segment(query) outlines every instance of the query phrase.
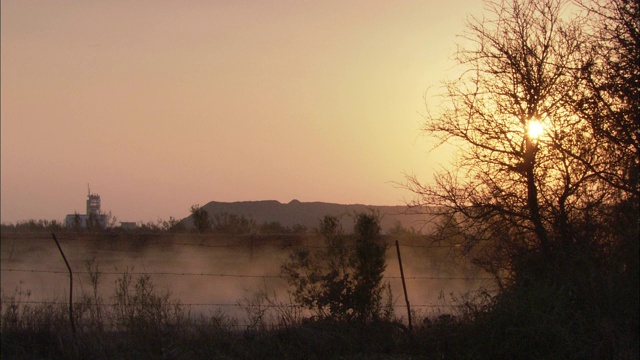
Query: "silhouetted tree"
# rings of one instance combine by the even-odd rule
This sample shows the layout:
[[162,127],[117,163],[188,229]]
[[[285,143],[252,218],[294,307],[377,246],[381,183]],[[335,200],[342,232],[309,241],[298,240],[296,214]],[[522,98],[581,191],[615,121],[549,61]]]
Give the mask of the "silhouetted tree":
[[83,224],[83,222],[81,216],[76,212],[75,211],[73,218],[73,229],[78,232],[82,230]]
[[249,219],[242,215],[233,214],[227,213],[220,213],[218,214],[214,214],[212,222],[214,231],[218,233],[227,234],[248,234],[252,232],[256,227],[255,221],[253,219]]
[[260,233],[265,234],[286,234],[291,232],[292,231],[288,228],[282,225],[280,222],[276,221],[272,221],[270,222],[265,222],[260,226],[259,231]]
[[208,232],[212,230],[212,222],[207,211],[202,208],[197,204],[192,206],[190,210],[192,215],[193,222],[195,227],[198,232],[203,233]]
[[355,246],[350,246],[349,237],[344,234],[336,217],[326,216],[321,220],[318,232],[325,239],[326,248],[313,251],[302,249],[294,251],[282,267],[282,271],[293,288],[292,295],[297,303],[315,312],[318,317],[339,321],[355,321],[364,322],[377,319],[391,312],[384,312],[382,301],[382,294],[385,288],[382,282],[382,275],[386,267],[385,256],[386,245],[380,239],[379,217],[375,213],[357,215],[355,229]]
[[100,220],[100,215],[93,213],[89,213],[86,220],[86,227],[88,231],[97,231],[102,230],[104,226],[103,225]]
[[[568,13],[578,9],[565,0],[502,0],[485,2],[488,13],[484,18],[471,17],[455,58],[464,69],[460,78],[447,82],[441,109],[428,111],[423,131],[458,147],[456,166],[437,174],[433,183],[425,184],[410,176],[406,185],[417,194],[415,202],[445,219],[455,219],[455,226],[441,226],[449,238],[461,239],[461,247],[476,257],[476,262],[505,282],[483,318],[479,336],[488,340],[480,346],[495,358],[518,358],[528,350],[527,356],[542,358],[589,357],[637,357],[638,331],[637,285],[638,231],[638,146],[640,133],[638,0],[589,1],[590,12]],[[529,335],[521,338],[505,335],[516,327]],[[635,260],[624,258],[619,248],[632,252]],[[602,326],[611,321],[612,327]]]
[[417,234],[416,230],[413,227],[406,229],[399,220],[397,220],[392,228],[388,230],[388,234],[390,235],[397,236],[408,236],[415,235]]
[[382,282],[384,272],[386,268],[386,263],[385,254],[387,247],[382,241],[380,235],[381,228],[379,215],[375,213],[361,213],[356,215],[355,225],[354,229],[356,240],[355,252],[353,262],[355,283],[354,292],[355,303],[354,304],[356,319],[363,321],[374,319],[380,315],[382,310],[382,293],[384,289]]
[[[469,19],[468,30],[463,36],[466,41],[457,51],[457,60],[466,70],[460,78],[446,83],[443,105],[439,112],[427,114],[424,130],[444,142],[450,141],[458,146],[458,162],[456,168],[437,174],[434,183],[424,185],[415,178],[409,177],[408,187],[419,195],[416,202],[429,208],[439,215],[455,216],[469,246],[493,247],[495,264],[489,264],[491,269],[513,274],[512,260],[523,254],[538,253],[545,262],[555,255],[579,247],[588,247],[597,241],[586,229],[587,225],[603,218],[606,207],[614,205],[620,198],[620,191],[606,184],[594,171],[595,165],[609,161],[610,155],[594,144],[595,134],[592,125],[575,114],[572,100],[582,81],[574,72],[590,61],[584,57],[584,48],[589,41],[583,30],[584,18],[565,19],[560,16],[567,2],[560,0],[527,1],[517,0],[496,2],[488,1],[489,17]],[[542,124],[543,134],[532,135],[529,127]]]
[[181,232],[185,231],[185,228],[183,223],[171,216],[170,215],[169,220],[160,220],[158,221],[160,225],[162,231],[169,232]]
[[608,154],[607,161],[596,163],[587,162],[593,172],[603,180],[613,186],[633,195],[637,200],[640,195],[639,173],[640,167],[640,2],[632,0],[591,1],[586,0],[578,2],[589,11],[591,31],[588,45],[584,51],[584,65],[576,71],[582,82],[579,91],[574,92],[572,98],[575,111],[591,126],[594,140],[602,150]]

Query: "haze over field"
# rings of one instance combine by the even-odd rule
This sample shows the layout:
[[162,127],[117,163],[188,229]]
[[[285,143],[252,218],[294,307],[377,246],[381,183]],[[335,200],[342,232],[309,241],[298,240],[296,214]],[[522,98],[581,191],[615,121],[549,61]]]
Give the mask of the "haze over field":
[[[289,304],[291,300],[288,293],[291,289],[284,278],[280,278],[282,265],[292,251],[303,248],[316,249],[325,244],[319,237],[307,235],[241,236],[182,234],[170,234],[138,237],[134,235],[110,236],[64,233],[58,237],[74,273],[74,297],[79,300],[82,294],[91,295],[92,289],[87,265],[91,262],[93,271],[97,268],[100,273],[98,291],[106,303],[114,303],[115,280],[122,277],[123,272],[133,273],[134,280],[147,273],[159,292],[168,291],[185,305],[191,306],[194,313],[212,314],[219,310],[242,319],[246,314],[238,303],[252,298],[261,290],[267,290],[270,296],[276,295],[279,301]],[[390,244],[398,238],[401,244],[403,264],[412,305],[418,313],[425,314],[441,311],[440,305],[450,304],[450,294],[457,295],[482,286],[492,286],[491,278],[486,274],[450,256],[450,249],[435,246],[423,237],[385,237]],[[4,270],[1,274],[2,294],[9,297],[16,292],[23,292],[23,300],[27,300],[25,293],[30,292],[29,301],[66,301],[69,289],[69,279],[64,262],[52,238],[46,234],[29,233],[3,233],[1,259]],[[390,282],[398,317],[405,316],[402,287],[395,248],[391,245],[386,252],[387,269],[384,274],[385,280]]]
[[402,180],[404,171],[427,179],[439,162],[448,162],[446,151],[427,152],[434,144],[419,136],[424,92],[450,74],[456,34],[461,33],[466,15],[482,10],[481,1],[455,0],[444,2],[406,0],[390,2],[351,1],[291,2],[269,1],[233,2],[219,1],[175,2],[24,1],[10,0],[1,2],[1,221],[6,223],[30,219],[62,219],[67,213],[83,212],[87,182],[102,198],[102,208],[124,221],[151,221],[189,216],[189,206],[208,202],[274,199],[286,204],[293,199],[367,205],[402,205],[411,194],[389,183]]

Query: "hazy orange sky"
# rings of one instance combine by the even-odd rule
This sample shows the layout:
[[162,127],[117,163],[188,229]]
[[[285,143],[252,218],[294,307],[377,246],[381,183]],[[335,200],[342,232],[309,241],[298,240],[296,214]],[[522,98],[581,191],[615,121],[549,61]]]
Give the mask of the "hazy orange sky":
[[121,221],[151,221],[188,216],[190,206],[211,201],[276,200],[283,202],[297,200],[380,205],[403,204],[412,194],[391,184],[403,180],[404,172],[428,179],[445,152],[427,152],[435,142],[420,135],[425,92],[452,74],[452,54],[468,13],[481,13],[483,3],[478,0],[360,1],[45,1],[3,0],[1,4],[1,217],[3,223],[32,219],[62,219],[71,212],[84,213],[88,182],[102,198],[102,210],[111,212]]

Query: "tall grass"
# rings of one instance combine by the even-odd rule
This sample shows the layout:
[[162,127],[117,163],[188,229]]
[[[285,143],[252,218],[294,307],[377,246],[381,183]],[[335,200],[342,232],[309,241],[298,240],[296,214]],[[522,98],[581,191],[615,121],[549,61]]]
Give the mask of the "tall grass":
[[[244,321],[221,312],[196,313],[176,299],[170,291],[157,288],[149,275],[133,276],[128,269],[123,270],[114,283],[112,295],[102,299],[99,290],[101,273],[96,263],[92,261],[86,263],[92,287],[72,305],[77,334],[73,335],[69,321],[68,305],[63,298],[37,303],[32,293],[19,287],[8,293],[2,292],[0,307],[1,359],[322,359],[421,359],[498,359],[525,358],[530,359],[571,358],[638,359],[637,308],[637,293],[607,279],[589,275],[590,283],[581,286],[577,281],[539,281],[523,286],[513,286],[497,294],[479,292],[443,297],[444,311],[414,317],[414,331],[410,332],[395,318],[364,323],[337,321],[327,318],[313,318],[299,307],[291,306],[291,299],[279,299],[265,288],[247,294],[236,304],[246,312]],[[575,272],[564,271],[563,277],[578,276]],[[575,283],[572,289],[565,285]]]
[[1,357],[5,359],[136,359],[263,358],[282,359],[360,357],[390,357],[401,358],[408,349],[401,346],[409,341],[408,334],[392,321],[380,322],[373,324],[339,324],[327,320],[319,321],[308,318],[301,308],[279,299],[265,289],[247,293],[237,304],[245,310],[248,324],[240,325],[239,319],[220,312],[212,312],[208,314],[195,313],[173,296],[171,292],[157,288],[149,275],[133,276],[128,269],[123,270],[115,282],[112,296],[103,299],[99,294],[100,270],[92,260],[87,265],[92,287],[72,305],[76,334],[71,329],[67,302],[61,298],[48,301],[32,301],[32,293],[19,287],[8,293],[2,292],[0,305]]

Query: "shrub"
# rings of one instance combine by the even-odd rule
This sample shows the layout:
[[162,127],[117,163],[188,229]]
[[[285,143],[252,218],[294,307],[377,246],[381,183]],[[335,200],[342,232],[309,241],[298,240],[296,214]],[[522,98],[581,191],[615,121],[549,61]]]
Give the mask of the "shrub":
[[227,234],[249,234],[253,232],[256,227],[255,221],[246,217],[242,215],[233,214],[225,213],[222,213],[213,215],[213,228],[216,233]]
[[[307,249],[295,250],[281,268],[292,289],[293,299],[300,305],[314,312],[317,317],[339,321],[352,321],[365,322],[381,318],[384,313],[388,315],[393,312],[383,311],[382,296],[385,287],[382,281],[382,275],[386,267],[385,257],[386,245],[381,242],[379,218],[376,213],[356,215],[354,239],[344,235],[336,217],[326,215],[320,222],[319,233],[324,238],[326,247],[312,252]],[[355,246],[348,246],[349,240],[355,240]]]
[[193,205],[190,210],[192,215],[194,225],[197,231],[201,233],[207,232],[211,231],[212,226],[212,222],[207,211],[202,208],[198,205]]

